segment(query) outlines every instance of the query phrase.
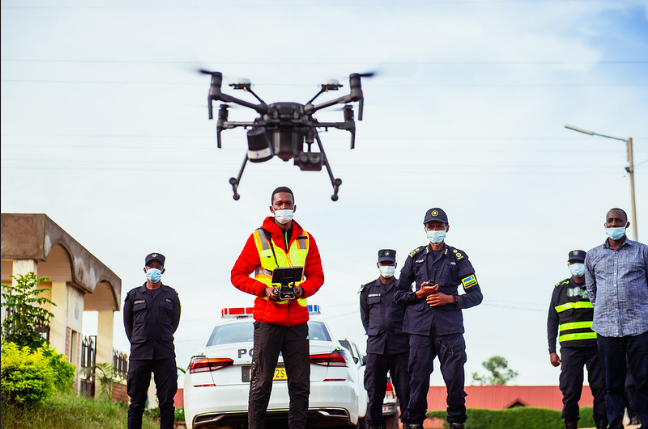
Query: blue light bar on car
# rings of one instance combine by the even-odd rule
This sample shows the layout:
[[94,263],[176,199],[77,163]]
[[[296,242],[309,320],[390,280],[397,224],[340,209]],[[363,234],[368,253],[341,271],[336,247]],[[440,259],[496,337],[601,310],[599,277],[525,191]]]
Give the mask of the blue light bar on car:
[[308,305],[308,308],[309,314],[321,314],[320,309],[320,305]]

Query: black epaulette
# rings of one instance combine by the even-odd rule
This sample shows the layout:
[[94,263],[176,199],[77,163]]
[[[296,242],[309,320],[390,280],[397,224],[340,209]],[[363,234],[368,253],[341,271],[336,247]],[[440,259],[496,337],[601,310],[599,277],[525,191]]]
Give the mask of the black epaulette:
[[465,254],[462,250],[455,248],[451,246],[447,246],[446,252],[444,253],[449,254],[453,254],[457,261],[458,261],[462,260],[465,256]]
[[568,284],[569,283],[569,279],[567,279],[562,281],[561,281],[557,283],[556,283],[555,287],[556,287],[560,286],[564,284]]
[[358,293],[361,293],[363,291],[365,287],[370,285],[374,283],[375,281],[376,280],[369,282],[365,284],[361,285],[358,291]]
[[409,257],[413,257],[417,254],[419,253],[427,247],[425,246],[420,246],[422,247],[418,247],[409,253]]

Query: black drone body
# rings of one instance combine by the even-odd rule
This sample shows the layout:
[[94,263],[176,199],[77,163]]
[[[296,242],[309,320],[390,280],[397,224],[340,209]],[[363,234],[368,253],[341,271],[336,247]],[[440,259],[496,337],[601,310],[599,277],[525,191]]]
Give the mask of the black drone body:
[[[249,80],[229,85],[235,89],[247,91],[258,100],[258,104],[248,102],[228,95],[221,92],[222,73],[201,70],[202,73],[211,75],[211,84],[208,97],[209,119],[213,119],[213,100],[236,104],[254,110],[259,116],[250,122],[234,122],[228,120],[229,108],[228,104],[221,104],[218,112],[217,129],[217,146],[221,149],[221,131],[241,127],[247,130],[248,148],[238,176],[230,178],[235,201],[239,199],[238,188],[247,161],[256,163],[265,162],[276,156],[285,161],[292,160],[303,171],[320,171],[324,165],[329,175],[333,189],[332,201],[337,201],[341,179],[334,177],[318,132],[319,128],[333,128],[350,131],[351,135],[351,150],[355,145],[355,125],[353,107],[350,103],[359,102],[358,120],[362,120],[363,106],[363,97],[360,79],[373,74],[351,74],[349,78],[350,84],[350,94],[314,106],[313,101],[324,92],[337,90],[343,86],[336,81],[323,83],[319,92],[305,104],[290,102],[266,103],[253,92]],[[344,104],[342,122],[320,122],[313,116],[315,112],[337,104]],[[312,146],[316,141],[319,151],[313,151]]]

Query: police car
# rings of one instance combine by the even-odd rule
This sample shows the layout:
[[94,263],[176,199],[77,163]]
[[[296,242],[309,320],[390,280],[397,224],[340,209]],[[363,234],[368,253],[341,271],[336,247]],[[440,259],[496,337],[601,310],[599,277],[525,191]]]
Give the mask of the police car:
[[[253,345],[253,327],[252,308],[227,308],[222,310],[222,321],[215,326],[199,353],[192,357],[184,378],[184,399],[186,423],[188,428],[210,428],[233,427],[247,424],[248,401]],[[366,396],[362,399],[364,390],[363,381],[359,376],[353,357],[339,342],[320,315],[319,306],[309,306],[311,317],[308,324],[311,369],[308,426],[324,426],[347,425],[363,427],[366,410]],[[279,420],[286,421],[288,413],[289,399],[286,373],[281,355],[275,373],[271,398],[267,410],[267,421]]]
[[[399,425],[399,420],[398,411],[399,403],[390,377],[388,376],[385,395],[382,410],[385,424],[384,425],[385,429],[398,429]],[[339,340],[340,344],[350,351],[359,373],[359,379],[364,381],[364,376],[366,369],[365,357],[353,341],[347,338]],[[360,401],[366,401],[365,408],[368,407],[368,395],[365,389],[361,393]],[[366,408],[365,413],[366,416]]]

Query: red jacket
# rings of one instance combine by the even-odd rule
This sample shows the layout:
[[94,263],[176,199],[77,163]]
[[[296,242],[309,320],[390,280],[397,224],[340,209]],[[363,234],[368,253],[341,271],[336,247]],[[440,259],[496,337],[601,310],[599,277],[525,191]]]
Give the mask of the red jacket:
[[[252,294],[256,296],[253,313],[255,320],[266,323],[288,326],[303,324],[309,320],[308,309],[300,305],[297,300],[293,300],[286,304],[279,304],[265,299],[264,291],[266,285],[249,276],[261,265],[253,234],[251,234],[231,271],[231,280],[233,285],[241,291]],[[304,289],[304,298],[308,298],[317,292],[325,281],[319,251],[313,236],[309,234],[310,239],[309,248],[304,269],[304,276],[306,280],[299,285]],[[276,225],[273,217],[267,217],[263,223],[262,228],[270,232],[274,246],[286,250],[282,230]],[[289,248],[293,241],[303,233],[303,228],[293,220],[292,225],[292,233],[289,243]]]

